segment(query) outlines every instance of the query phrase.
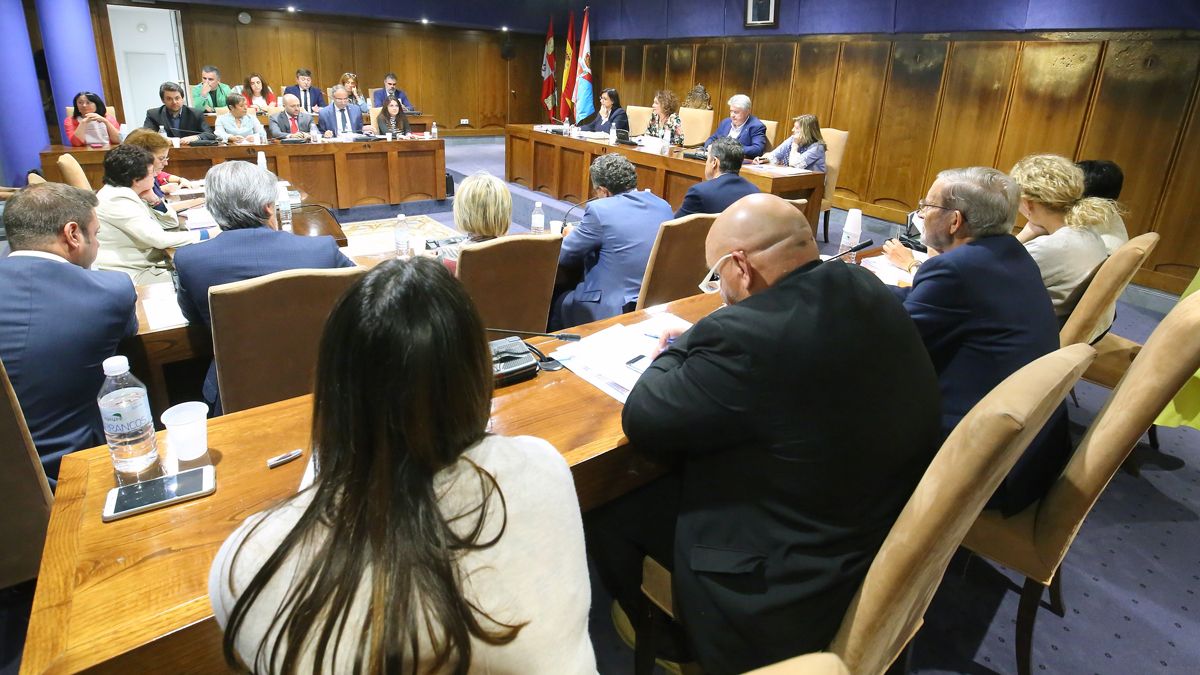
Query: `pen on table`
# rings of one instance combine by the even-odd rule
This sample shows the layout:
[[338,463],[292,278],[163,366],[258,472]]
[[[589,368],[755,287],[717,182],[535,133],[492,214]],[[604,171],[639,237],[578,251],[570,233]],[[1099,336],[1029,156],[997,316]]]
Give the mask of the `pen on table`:
[[295,449],[295,450],[273,457],[267,460],[268,469],[273,469],[288,463],[300,457],[303,453],[303,449]]

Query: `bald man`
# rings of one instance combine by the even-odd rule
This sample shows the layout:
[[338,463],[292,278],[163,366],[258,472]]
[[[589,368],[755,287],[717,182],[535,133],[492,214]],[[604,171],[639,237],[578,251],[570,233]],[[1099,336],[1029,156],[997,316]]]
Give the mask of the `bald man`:
[[713,224],[706,242],[706,259],[712,270],[705,286],[729,303],[677,336],[649,367],[628,397],[623,414],[624,431],[639,452],[650,452],[680,469],[588,516],[588,545],[605,584],[626,612],[636,609],[642,555],[649,555],[673,570],[675,609],[685,631],[660,656],[667,659],[694,658],[708,674],[740,672],[827,647],[878,548],[939,446],[939,395],[936,374],[916,328],[892,293],[868,271],[840,261],[821,263],[808,223],[796,208],[774,195],[756,194],[735,201]]
[[284,109],[272,116],[269,121],[271,138],[303,139],[307,137],[315,117],[302,109],[300,100],[295,94],[285,94],[281,101]]

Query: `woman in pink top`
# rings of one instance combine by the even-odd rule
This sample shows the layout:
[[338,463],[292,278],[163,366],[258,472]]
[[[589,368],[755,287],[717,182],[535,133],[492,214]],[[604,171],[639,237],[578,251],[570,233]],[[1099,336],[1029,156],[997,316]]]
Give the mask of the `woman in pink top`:
[[74,114],[63,122],[69,144],[76,147],[82,147],[88,145],[117,145],[120,141],[119,124],[114,116],[108,112],[105,103],[97,94],[85,91],[77,94],[74,98]]

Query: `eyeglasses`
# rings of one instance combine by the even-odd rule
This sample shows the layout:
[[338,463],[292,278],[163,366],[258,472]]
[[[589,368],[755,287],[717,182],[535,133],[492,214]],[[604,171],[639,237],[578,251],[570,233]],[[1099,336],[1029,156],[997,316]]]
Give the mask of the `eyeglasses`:
[[923,200],[918,200],[918,208],[915,213],[920,213],[929,208],[933,208],[950,211],[957,211],[957,209],[927,202]]
[[722,264],[735,254],[731,252],[726,254],[718,259],[698,286],[699,290],[706,294],[712,294],[717,293],[720,289],[719,281],[720,277],[718,271]]

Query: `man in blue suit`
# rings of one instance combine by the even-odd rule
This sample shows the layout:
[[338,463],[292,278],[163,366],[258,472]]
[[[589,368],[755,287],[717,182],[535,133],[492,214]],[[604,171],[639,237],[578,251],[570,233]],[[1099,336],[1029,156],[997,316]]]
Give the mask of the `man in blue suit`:
[[594,200],[587,205],[583,219],[578,227],[565,231],[559,262],[561,270],[572,271],[582,268],[583,280],[572,289],[555,298],[551,312],[551,329],[573,326],[617,315],[632,308],[636,303],[651,250],[661,223],[672,218],[670,204],[648,191],[636,191],[637,178],[633,163],[619,154],[611,153],[596,158],[590,169]]
[[[920,265],[909,250],[890,240],[884,247],[890,261],[907,270],[917,269],[911,289],[893,288],[916,324],[937,371],[941,388],[943,433],[947,435],[981,398],[1013,372],[1059,347],[1058,324],[1036,262],[1011,233],[1018,207],[1019,187],[1011,177],[992,168],[975,167],[942,171],[920,204],[924,222],[924,243],[940,253]],[[1067,429],[1065,404],[1055,413],[1006,478],[988,504],[1010,516],[1042,496],[1064,467],[1072,450]]]
[[101,362],[116,353],[119,341],[137,333],[136,294],[129,276],[119,272],[89,270],[99,251],[98,223],[94,210],[98,203],[94,193],[57,183],[45,183],[24,188],[9,200],[4,216],[12,253],[0,262],[0,359],[6,368],[51,485],[55,485],[63,454],[104,444],[105,438],[96,398],[104,379]]
[[[222,230],[222,234],[204,245],[179,248],[174,259],[178,279],[177,296],[184,315],[192,322],[201,322],[211,329],[209,309],[209,289],[213,286],[249,279],[284,270],[353,267],[354,263],[343,255],[332,237],[303,237],[280,231],[275,212],[276,180],[274,175],[248,162],[226,162],[210,169],[206,177],[207,207]],[[216,415],[220,410],[215,364],[208,371],[203,389],[204,397]]]
[[743,147],[744,159],[753,159],[762,155],[767,149],[766,127],[759,119],[751,114],[751,99],[742,93],[729,98],[729,117],[722,120],[719,124],[716,132],[705,141],[704,147],[708,148],[716,139],[723,137],[734,137]]
[[316,113],[322,108],[326,106],[324,96],[319,88],[312,87],[312,74],[310,70],[305,68],[301,68],[296,71],[296,78],[297,84],[289,86],[284,89],[284,94],[294,94],[301,103],[301,107],[305,112]]
[[719,214],[732,204],[744,196],[761,192],[758,188],[739,175],[743,162],[743,147],[736,141],[726,136],[713,142],[709,149],[705,167],[705,180],[689,188],[675,217],[679,218],[696,213]]
[[373,96],[373,106],[379,108],[383,107],[387,98],[395,98],[401,105],[403,111],[410,112],[414,110],[414,107],[403,90],[397,89],[397,76],[393,73],[388,73],[385,77],[384,88],[376,91]]
[[343,86],[337,85],[332,90],[333,105],[322,109],[318,116],[318,127],[325,137],[333,137],[343,133],[374,133],[373,127],[369,125],[364,126],[362,118],[362,110],[358,105],[349,101],[349,93]]

